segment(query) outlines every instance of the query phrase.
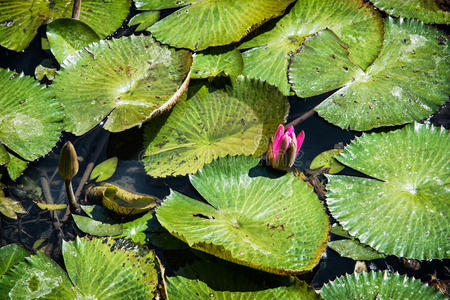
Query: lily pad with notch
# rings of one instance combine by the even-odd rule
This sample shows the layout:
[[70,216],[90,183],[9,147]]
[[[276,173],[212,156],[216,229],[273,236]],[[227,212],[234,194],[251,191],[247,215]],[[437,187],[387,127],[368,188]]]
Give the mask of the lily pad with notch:
[[190,247],[203,251],[229,261],[276,274],[299,274],[314,268],[326,246],[328,235],[328,218],[320,201],[307,184],[290,174],[274,179],[261,176],[251,177],[248,172],[259,164],[259,160],[251,157],[238,156],[218,159],[207,165],[195,175],[190,176],[191,182],[208,203],[195,200],[173,190],[156,212],[159,221],[170,233],[189,244]]
[[327,204],[331,213],[349,234],[378,251],[382,253],[421,260],[428,259],[440,259],[449,258],[450,252],[448,245],[448,229],[450,225],[450,217],[447,213],[450,209],[450,192],[448,188],[450,178],[448,172],[450,165],[450,135],[445,129],[416,123],[391,132],[365,134],[351,142],[337,158],[343,164],[369,176],[369,178],[339,175],[327,175],[329,182],[326,187],[328,192]]

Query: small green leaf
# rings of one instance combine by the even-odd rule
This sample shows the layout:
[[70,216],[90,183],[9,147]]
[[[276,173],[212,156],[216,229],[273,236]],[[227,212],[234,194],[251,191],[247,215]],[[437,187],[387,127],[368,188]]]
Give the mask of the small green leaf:
[[344,239],[342,240],[332,241],[328,242],[328,247],[339,253],[340,256],[350,258],[354,260],[372,260],[386,257],[386,254],[380,253],[366,245],[361,244],[361,243],[354,239]]
[[134,243],[141,244],[146,244],[146,236],[145,231],[148,230],[148,224],[154,215],[150,212],[132,221],[126,223],[122,223],[121,225],[123,229],[123,233],[117,237],[130,238]]
[[330,231],[330,232],[336,235],[337,235],[348,238],[352,238],[349,233],[345,230],[343,228],[340,224],[336,223],[335,223],[331,226]]
[[145,11],[147,12],[143,12],[136,15],[131,18],[128,24],[130,27],[134,25],[138,25],[136,29],[136,31],[144,31],[148,29],[148,28],[159,20],[160,16],[160,12],[158,11]]
[[90,44],[99,40],[100,38],[89,26],[82,22],[74,19],[59,19],[47,25],[47,36],[51,51],[55,57],[57,61],[61,64],[67,56],[73,54],[77,51]]
[[10,156],[7,150],[4,145],[0,143],[0,165],[3,165],[8,163],[10,159]]
[[49,42],[47,38],[41,38],[41,46],[42,50],[50,50],[50,47]]
[[23,172],[27,167],[28,162],[19,158],[14,155],[10,154],[10,160],[7,165],[7,170],[9,175],[12,180],[15,180],[21,176]]
[[82,231],[91,235],[100,236],[100,237],[105,236],[114,236],[122,234],[123,230],[122,226],[119,224],[109,224],[94,220],[90,218],[79,215],[73,214],[72,216],[78,228]]
[[54,210],[65,209],[67,206],[67,204],[52,204],[42,203],[37,201],[33,201],[40,209],[45,210]]
[[57,70],[56,68],[52,68],[46,67],[43,65],[41,64],[36,67],[34,75],[35,75],[36,80],[41,81],[46,77],[47,79],[51,81],[54,79],[57,72]]
[[397,17],[414,18],[422,21],[425,23],[450,24],[450,13],[448,10],[448,2],[435,0],[410,0],[406,1],[390,0],[371,0],[372,3],[379,9],[384,11],[389,14]]
[[325,169],[330,169],[326,172],[329,174],[334,174],[338,173],[346,167],[339,162],[334,158],[341,153],[342,153],[343,149],[332,149],[323,152],[316,156],[311,163],[310,168],[311,169],[316,169],[320,168]]
[[424,283],[420,280],[412,278],[396,273],[392,274],[387,271],[383,272],[367,272],[348,274],[337,278],[336,280],[326,283],[321,290],[320,294],[325,300],[346,299],[365,299],[369,300],[376,299],[404,299],[421,300],[425,299],[430,300],[448,299],[436,289]]
[[220,76],[237,76],[241,74],[243,69],[243,61],[242,56],[239,50],[235,48],[230,50],[227,48],[214,48],[198,53],[194,56],[192,70],[192,78],[206,78]]
[[25,257],[31,256],[30,255],[30,254],[26,249],[19,245],[15,244],[10,244],[0,248],[0,277],[17,264],[22,261],[24,261]]
[[97,182],[105,181],[106,180],[113,176],[116,170],[118,162],[118,158],[117,157],[113,157],[104,161],[96,166],[93,170],[90,176],[90,180],[94,180]]

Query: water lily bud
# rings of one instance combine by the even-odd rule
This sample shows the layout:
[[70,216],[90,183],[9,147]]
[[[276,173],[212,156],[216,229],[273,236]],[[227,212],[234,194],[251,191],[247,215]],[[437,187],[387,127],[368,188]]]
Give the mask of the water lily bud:
[[296,157],[303,142],[305,135],[303,130],[296,138],[293,126],[290,126],[285,132],[283,124],[279,126],[273,137],[270,139],[267,155],[267,161],[270,166],[275,169],[280,170],[286,170],[290,168],[294,163]]
[[58,164],[60,176],[65,180],[70,180],[77,174],[79,166],[78,163],[77,154],[73,145],[69,140],[62,148],[60,153],[59,162],[59,166]]

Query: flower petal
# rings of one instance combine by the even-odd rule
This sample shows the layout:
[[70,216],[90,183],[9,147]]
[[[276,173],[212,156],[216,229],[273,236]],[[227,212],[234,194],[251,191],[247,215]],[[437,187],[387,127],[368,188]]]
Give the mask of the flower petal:
[[296,139],[297,141],[297,154],[304,140],[305,136],[305,134],[303,130],[299,133],[299,134]]

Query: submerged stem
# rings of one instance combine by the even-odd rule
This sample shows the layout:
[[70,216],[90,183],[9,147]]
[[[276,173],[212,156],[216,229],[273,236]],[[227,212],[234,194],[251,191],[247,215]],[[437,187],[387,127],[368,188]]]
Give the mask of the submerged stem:
[[81,5],[81,0],[75,0],[72,13],[72,18],[78,20],[79,20]]

